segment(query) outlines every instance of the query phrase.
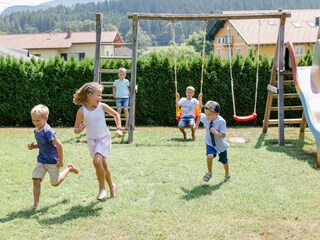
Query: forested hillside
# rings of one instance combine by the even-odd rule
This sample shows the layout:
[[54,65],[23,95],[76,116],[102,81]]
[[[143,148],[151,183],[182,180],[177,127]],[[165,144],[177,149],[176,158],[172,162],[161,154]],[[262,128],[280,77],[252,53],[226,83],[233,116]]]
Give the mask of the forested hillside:
[[[189,0],[110,0],[103,2],[82,4],[78,4],[68,7],[62,5],[44,10],[38,10],[34,12],[19,12],[0,17],[0,32],[5,33],[38,33],[54,31],[95,31],[95,15],[96,11],[102,12],[104,17],[104,26],[105,30],[118,30],[123,37],[130,31],[132,22],[127,17],[128,12],[170,13],[216,13],[225,10],[257,10],[262,9],[266,10],[291,9],[301,9],[320,8],[320,0],[281,0],[275,1],[253,0],[203,0],[199,1]],[[151,38],[154,45],[167,45],[171,38],[170,22],[162,21],[140,21],[140,29],[144,30]],[[183,42],[192,33],[202,28],[204,24],[198,20],[191,22],[182,22],[178,24],[176,28],[177,34],[177,42]]]

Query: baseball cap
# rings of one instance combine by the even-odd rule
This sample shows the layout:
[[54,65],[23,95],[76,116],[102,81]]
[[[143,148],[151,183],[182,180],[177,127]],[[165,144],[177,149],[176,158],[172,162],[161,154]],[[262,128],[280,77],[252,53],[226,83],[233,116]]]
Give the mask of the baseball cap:
[[220,106],[218,102],[213,101],[209,101],[205,104],[204,108],[211,110],[211,111],[220,113]]

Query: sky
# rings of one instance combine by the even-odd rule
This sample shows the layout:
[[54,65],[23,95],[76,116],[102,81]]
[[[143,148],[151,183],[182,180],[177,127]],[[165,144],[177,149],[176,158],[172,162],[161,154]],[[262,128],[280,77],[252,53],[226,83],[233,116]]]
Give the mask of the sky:
[[28,5],[32,6],[40,4],[46,2],[51,1],[49,0],[0,0],[0,12],[1,12],[7,8],[12,6],[21,5]]

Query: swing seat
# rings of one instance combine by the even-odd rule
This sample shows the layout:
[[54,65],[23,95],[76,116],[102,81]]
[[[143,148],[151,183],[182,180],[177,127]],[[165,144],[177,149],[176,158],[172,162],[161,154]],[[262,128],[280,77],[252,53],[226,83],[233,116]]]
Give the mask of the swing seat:
[[[181,107],[177,107],[176,110],[176,118],[179,124],[182,114],[182,109]],[[195,122],[196,122],[198,118],[200,113],[201,113],[201,107],[196,107],[194,111],[195,118]],[[186,126],[190,127],[189,123],[188,125],[187,123]]]
[[238,116],[234,114],[233,117],[235,121],[243,122],[247,121],[251,121],[257,118],[257,114],[254,112],[253,114],[246,116]]

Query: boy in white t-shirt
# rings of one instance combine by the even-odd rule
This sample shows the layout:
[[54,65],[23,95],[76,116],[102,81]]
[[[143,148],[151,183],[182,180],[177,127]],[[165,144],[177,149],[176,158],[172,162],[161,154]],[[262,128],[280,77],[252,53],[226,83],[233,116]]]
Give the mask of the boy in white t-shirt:
[[182,132],[184,140],[188,139],[187,138],[187,134],[185,130],[186,125],[190,126],[192,138],[192,140],[195,140],[195,116],[194,112],[196,107],[201,107],[201,99],[202,95],[200,92],[198,99],[194,98],[193,97],[195,93],[195,91],[194,87],[190,86],[189,85],[186,89],[186,97],[184,97],[180,99],[180,96],[178,92],[176,92],[176,107],[182,107],[182,113],[178,126],[179,130]]

